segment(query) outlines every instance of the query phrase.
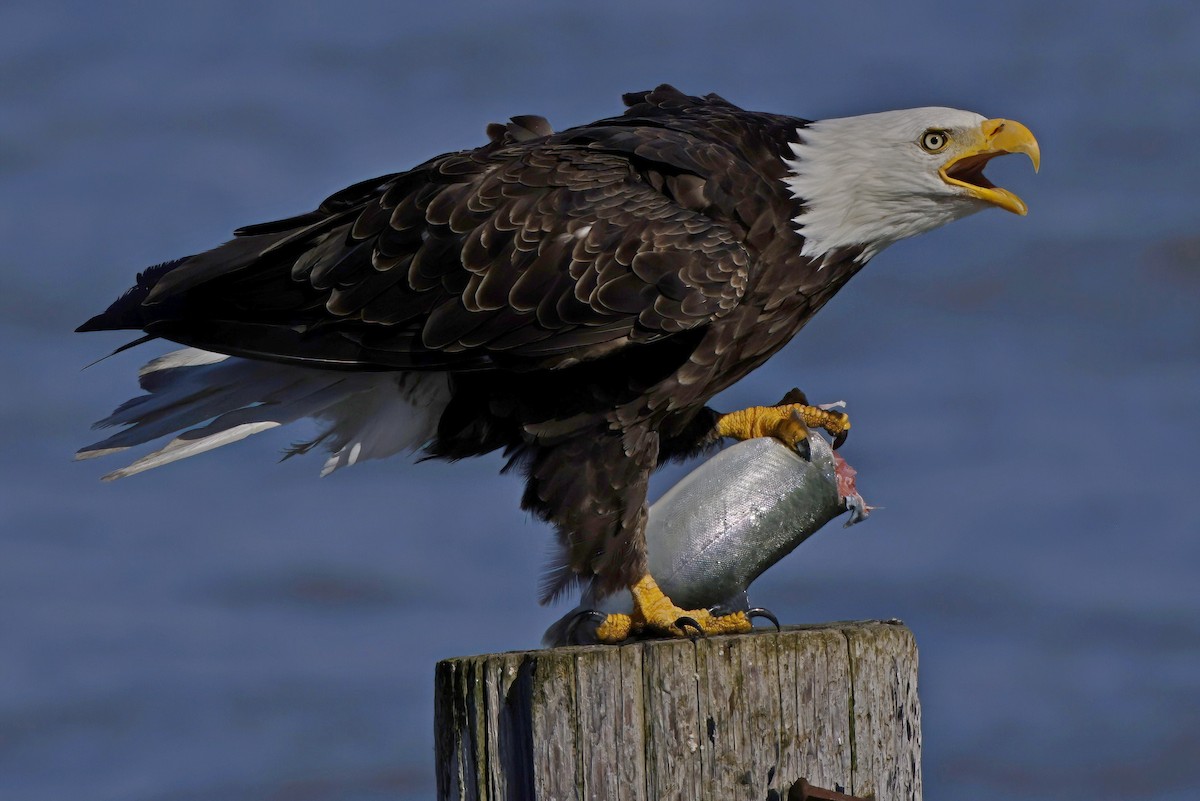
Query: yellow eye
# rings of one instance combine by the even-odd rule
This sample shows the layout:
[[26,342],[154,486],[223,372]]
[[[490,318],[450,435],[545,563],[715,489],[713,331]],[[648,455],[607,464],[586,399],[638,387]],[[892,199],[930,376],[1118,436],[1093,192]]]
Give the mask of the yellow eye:
[[935,153],[940,151],[948,145],[950,140],[949,134],[945,131],[939,130],[928,130],[922,136],[920,140],[920,144],[922,148],[931,153]]

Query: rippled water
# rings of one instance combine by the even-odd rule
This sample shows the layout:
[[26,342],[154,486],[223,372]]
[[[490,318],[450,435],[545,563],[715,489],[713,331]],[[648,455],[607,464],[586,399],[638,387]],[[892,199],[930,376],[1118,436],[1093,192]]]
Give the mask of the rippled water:
[[819,400],[847,399],[856,425],[846,451],[877,514],[864,526],[824,531],[756,583],[752,597],[790,621],[900,616],[915,630],[922,652],[926,784],[929,798],[1194,799],[1200,783],[1200,527],[1195,506],[1200,274],[1195,133],[1200,123],[1200,7],[1176,3],[1014,2],[1000,4],[463,3],[424,7],[393,3],[7,3],[0,7],[0,357],[6,378],[0,413],[0,799],[419,799],[432,795],[432,665],[438,657],[532,646],[559,611],[534,604],[548,532],[516,509],[520,486],[492,458],[457,464],[370,463],[318,481],[319,459],[274,461],[298,432],[284,432],[110,486],[97,482],[104,465],[70,463],[91,422],[134,391],[133,369],[156,352],[150,345],[80,371],[123,337],[68,333],[126,286],[136,268],[213,245],[237,225],[302,211],[339,186],[480,141],[485,123],[519,113],[543,113],[559,128],[614,113],[620,93],[668,80],[693,93],[716,91],[744,106],[819,117],[931,103],[1026,121],[1044,145],[1041,176],[1014,160],[989,170],[1030,202],[1028,219],[989,212],[884,253],[780,356],[718,400],[719,408],[774,399],[797,383]]

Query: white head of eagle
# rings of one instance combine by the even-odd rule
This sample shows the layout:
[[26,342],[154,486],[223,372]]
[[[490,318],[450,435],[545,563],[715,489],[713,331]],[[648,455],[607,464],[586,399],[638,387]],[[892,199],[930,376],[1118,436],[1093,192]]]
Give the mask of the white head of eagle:
[[790,171],[785,181],[805,206],[795,222],[805,238],[803,256],[814,257],[848,247],[864,247],[858,259],[864,262],[892,243],[928,231],[993,205],[1023,216],[1027,211],[1024,201],[1011,192],[995,186],[983,176],[983,168],[992,157],[1007,153],[1025,153],[1037,169],[1041,158],[1036,140],[1023,124],[1003,119],[989,119],[972,112],[940,107],[926,107],[815,121],[797,131],[800,141],[791,145],[795,158],[785,161]]

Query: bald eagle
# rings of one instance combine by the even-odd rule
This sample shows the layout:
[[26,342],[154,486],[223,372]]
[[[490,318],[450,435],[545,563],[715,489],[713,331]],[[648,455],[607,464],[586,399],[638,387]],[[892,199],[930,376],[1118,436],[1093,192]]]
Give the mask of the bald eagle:
[[1025,203],[983,176],[989,158],[1023,152],[1038,166],[1038,144],[1022,124],[947,108],[921,108],[818,121],[744,110],[715,95],[692,97],[666,85],[625,96],[625,114],[556,133],[538,116],[488,128],[490,142],[475,149],[440,155],[408,170],[357,183],[329,197],[314,212],[236,230],[234,239],[207,252],[151,267],[108,309],[80,326],[79,331],[132,329],[188,346],[148,363],[139,376],[144,391],[97,425],[125,428],[78,453],[85,459],[176,434],[165,446],[107,477],[127,476],[305,417],[319,421],[319,435],[292,452],[321,445],[330,452],[324,471],[417,448],[427,457],[457,459],[501,449],[526,478],[522,506],[554,525],[562,555],[544,583],[543,601],[586,577],[598,593],[633,590],[635,614],[602,625],[601,639],[619,640],[636,628],[679,636],[688,624],[713,632],[748,628],[742,613],[718,616],[674,606],[647,572],[644,534],[648,477],[656,467],[726,437],[774,436],[795,444],[817,425],[842,438],[850,424],[843,414],[793,402],[720,414],[705,404],[777,352],[871,258],[895,242],[992,206],[1025,215]]

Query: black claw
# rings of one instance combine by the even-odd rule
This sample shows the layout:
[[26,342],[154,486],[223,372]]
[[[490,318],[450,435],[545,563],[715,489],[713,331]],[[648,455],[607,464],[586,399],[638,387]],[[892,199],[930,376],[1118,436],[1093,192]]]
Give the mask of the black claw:
[[781,631],[781,626],[776,616],[770,610],[760,607],[748,609],[746,613],[748,619],[752,620],[755,618],[763,618],[768,620],[773,624],[777,631]]
[[607,619],[607,615],[596,610],[583,610],[576,614],[568,625],[565,634],[567,643],[576,645],[583,644],[589,644],[580,642],[576,637],[576,631],[580,624],[584,618],[590,618],[596,622],[597,628]]
[[834,438],[832,446],[835,451],[842,446],[848,437],[848,429],[837,434]]
[[[806,437],[795,442],[794,449],[803,459],[811,461],[812,458],[811,445],[807,435]],[[794,418],[803,424],[803,420],[796,413]]]
[[674,626],[687,636],[693,636],[687,634],[688,627],[696,629],[696,636],[702,637],[706,636],[704,631],[698,622],[694,618],[687,616],[682,616],[675,621]]

